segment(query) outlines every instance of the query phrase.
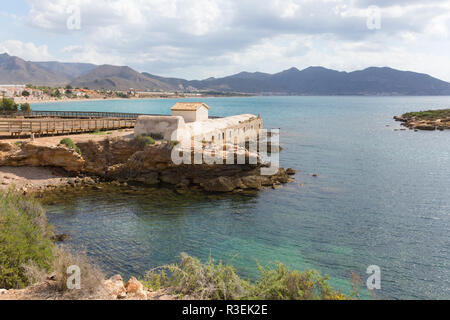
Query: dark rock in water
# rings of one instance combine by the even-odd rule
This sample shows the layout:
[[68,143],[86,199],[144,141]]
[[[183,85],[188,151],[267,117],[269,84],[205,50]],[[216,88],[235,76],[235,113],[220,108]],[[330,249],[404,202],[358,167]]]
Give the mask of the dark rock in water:
[[56,242],[62,242],[67,240],[71,240],[69,239],[71,238],[69,234],[64,233],[62,234],[55,234],[51,239]]
[[296,174],[296,170],[292,169],[293,168],[289,168],[286,170],[286,174],[289,175],[294,175]]

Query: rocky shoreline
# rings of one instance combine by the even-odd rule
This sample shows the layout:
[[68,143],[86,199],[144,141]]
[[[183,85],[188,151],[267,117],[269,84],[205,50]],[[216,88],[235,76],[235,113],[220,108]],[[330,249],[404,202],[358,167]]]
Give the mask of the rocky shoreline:
[[[56,280],[50,274],[46,280],[27,287],[24,289],[0,289],[0,300],[72,300],[76,299],[87,300],[177,300],[179,297],[169,294],[167,289],[152,290],[150,287],[145,287],[141,282],[132,276],[125,284],[121,275],[117,274],[105,280],[102,280],[98,288],[93,292],[80,297],[75,297],[69,292],[63,292],[58,289]],[[185,300],[193,299],[188,296],[181,299]]]
[[[76,144],[81,151],[81,155],[65,145],[56,145],[42,144],[37,141],[21,142],[0,142],[0,167],[44,167],[61,170],[58,181],[36,186],[27,184],[22,187],[24,192],[41,192],[58,188],[85,186],[96,188],[98,183],[114,183],[118,184],[137,183],[151,186],[168,185],[173,187],[179,193],[183,193],[187,190],[191,189],[209,192],[239,192],[249,190],[258,190],[269,187],[276,188],[285,183],[292,182],[296,170],[279,168],[275,174],[267,176],[259,174],[261,170],[265,165],[258,162],[257,164],[227,165],[213,164],[175,165],[172,161],[171,156],[173,144],[165,142],[142,146],[133,139],[124,137],[107,138],[101,140],[80,142]],[[246,151],[246,160],[250,156]]]
[[413,112],[404,114],[400,116],[394,116],[393,119],[397,121],[402,122],[401,125],[415,131],[422,130],[426,130],[430,131],[439,130],[444,131],[442,130],[450,129],[450,115],[447,115],[447,110],[433,110],[435,111]]

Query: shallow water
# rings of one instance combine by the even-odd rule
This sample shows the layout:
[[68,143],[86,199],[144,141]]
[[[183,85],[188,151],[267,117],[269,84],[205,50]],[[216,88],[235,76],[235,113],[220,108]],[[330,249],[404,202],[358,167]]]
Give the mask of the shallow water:
[[[209,256],[232,263],[243,277],[255,277],[257,262],[264,264],[279,261],[297,269],[313,268],[330,275],[334,286],[347,290],[351,271],[358,273],[365,282],[367,266],[375,264],[381,267],[381,290],[377,291],[378,297],[397,298],[450,298],[450,131],[418,132],[393,130],[400,127],[391,117],[405,112],[428,109],[449,108],[450,97],[252,97],[247,98],[215,98],[201,99],[211,107],[210,114],[220,116],[242,113],[261,114],[266,128],[280,128],[282,151],[280,155],[281,166],[297,168],[296,182],[277,190],[265,190],[256,195],[238,195],[216,196],[197,194],[179,195],[170,190],[149,189],[139,193],[93,191],[82,196],[70,195],[64,201],[48,206],[48,217],[58,232],[68,232],[72,235],[71,246],[85,249],[108,274],[141,275],[152,267],[176,261],[180,251],[205,259]],[[167,113],[174,100],[98,101],[35,105],[36,110],[73,110],[154,113]],[[319,173],[316,179],[311,173]]]

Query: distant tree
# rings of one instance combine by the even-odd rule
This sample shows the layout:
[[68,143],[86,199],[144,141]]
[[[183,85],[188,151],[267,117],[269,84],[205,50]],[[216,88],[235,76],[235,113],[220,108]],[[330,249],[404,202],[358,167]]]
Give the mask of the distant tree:
[[24,113],[30,113],[32,111],[31,108],[30,104],[28,103],[22,103],[20,107],[20,110]]
[[68,84],[65,88],[66,90],[70,90],[74,88],[73,87],[69,85]]
[[28,91],[24,90],[23,92],[22,90],[22,96],[26,97],[30,96],[30,93]]
[[66,89],[65,92],[66,95],[72,95],[72,90],[70,89]]
[[13,111],[13,112],[18,110],[18,105],[15,103],[13,99],[3,98],[1,101],[0,106],[0,110],[5,111]]
[[51,95],[53,97],[60,97],[61,95],[60,91],[57,89],[55,89]]

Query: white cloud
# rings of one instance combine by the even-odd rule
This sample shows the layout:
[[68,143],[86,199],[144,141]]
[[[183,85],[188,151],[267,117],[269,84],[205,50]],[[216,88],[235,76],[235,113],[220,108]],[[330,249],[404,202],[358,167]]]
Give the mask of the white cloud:
[[[70,59],[98,63],[127,64],[140,70],[157,74],[195,78],[245,70],[275,71],[292,66],[302,67],[308,64],[332,66],[347,70],[381,64],[399,68],[422,71],[450,80],[449,62],[445,62],[443,55],[449,47],[450,5],[448,1],[431,0],[426,2],[417,0],[375,1],[380,5],[382,24],[380,30],[368,30],[366,22],[369,6],[376,2],[369,0],[273,0],[269,1],[251,0],[127,0],[29,0],[31,8],[28,19],[29,25],[44,30],[55,37],[74,41],[61,52]],[[67,30],[66,23],[68,16],[66,8],[77,4],[81,11],[81,31]]]
[[6,40],[0,43],[0,52],[5,52],[10,55],[17,56],[23,59],[28,60],[39,61],[53,59],[53,57],[48,51],[48,46],[46,45],[37,46],[31,42],[24,42],[17,40]]

